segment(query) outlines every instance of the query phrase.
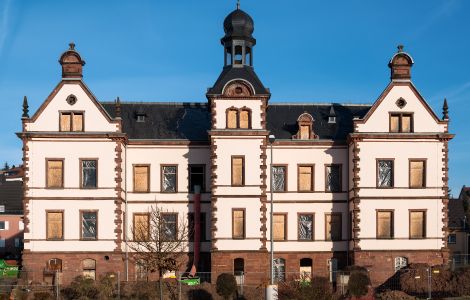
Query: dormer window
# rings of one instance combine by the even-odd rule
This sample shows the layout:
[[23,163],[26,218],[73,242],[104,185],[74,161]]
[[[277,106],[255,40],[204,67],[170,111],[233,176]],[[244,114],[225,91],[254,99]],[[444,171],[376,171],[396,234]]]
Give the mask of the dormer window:
[[413,132],[413,115],[410,113],[391,113],[390,116],[390,132],[395,133],[408,133]]
[[145,115],[143,114],[138,114],[137,117],[137,122],[145,122]]
[[68,132],[72,131],[73,132],[79,132],[84,131],[84,113],[82,112],[60,112],[60,131]]
[[299,128],[297,133],[294,137],[295,139],[308,140],[313,139],[317,137],[313,132],[313,117],[309,114],[305,112],[301,115],[299,117],[297,121],[298,125],[298,129]]
[[328,119],[328,123],[331,124],[332,124],[336,123],[336,117],[334,116],[330,116]]
[[333,106],[331,106],[330,111],[328,117],[328,122],[329,124],[333,124],[336,123],[336,114]]

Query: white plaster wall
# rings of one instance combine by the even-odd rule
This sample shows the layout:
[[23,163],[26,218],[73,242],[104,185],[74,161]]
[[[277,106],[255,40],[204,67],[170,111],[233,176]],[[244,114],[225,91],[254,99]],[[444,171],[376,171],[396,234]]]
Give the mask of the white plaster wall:
[[233,106],[237,108],[247,107],[251,109],[251,121],[252,129],[262,129],[261,124],[261,109],[262,101],[253,99],[244,100],[219,99],[221,100],[214,100],[216,105],[216,116],[215,129],[226,129],[226,109]]
[[[426,109],[413,92],[409,86],[393,86],[382,102],[373,113],[365,124],[357,123],[357,132],[389,132],[389,112],[414,112],[414,120],[413,122],[414,132],[444,132],[444,124],[438,124],[432,116]],[[406,106],[401,109],[394,103],[401,97],[404,98],[407,102]]]
[[[84,131],[99,131],[116,132],[118,128],[116,124],[109,123],[109,122],[103,114],[96,106],[80,85],[72,83],[65,83],[62,87],[40,115],[34,123],[27,123],[27,131],[59,131],[59,111],[85,111],[84,116]],[[73,105],[69,105],[66,101],[66,99],[71,93],[77,97],[77,102]]]

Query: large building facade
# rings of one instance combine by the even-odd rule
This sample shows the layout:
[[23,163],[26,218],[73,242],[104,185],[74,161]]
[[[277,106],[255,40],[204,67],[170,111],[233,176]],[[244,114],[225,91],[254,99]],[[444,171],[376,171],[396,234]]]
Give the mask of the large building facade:
[[[207,101],[198,103],[99,102],[85,84],[82,74],[83,60],[73,44],[61,55],[62,79],[35,114],[30,116],[24,102],[23,129],[18,135],[23,140],[24,182],[24,242],[23,265],[39,281],[58,269],[65,274],[95,274],[119,271],[131,280],[139,276],[138,268],[130,258],[126,241],[132,242],[132,227],[147,222],[150,207],[157,206],[168,213],[168,224],[194,213],[195,186],[200,186],[200,248],[189,240],[187,246],[190,261],[194,247],[201,249],[198,271],[211,271],[213,277],[222,272],[245,272],[245,282],[264,282],[269,276],[270,226],[270,200],[273,193],[273,228],[276,276],[282,277],[302,271],[325,277],[333,270],[354,264],[388,275],[408,263],[419,262],[438,264],[447,263],[448,141],[454,136],[448,132],[447,105],[440,119],[432,110],[411,81],[412,58],[400,47],[390,60],[391,80],[377,100],[368,106],[332,103],[269,103],[271,92],[257,76],[253,68],[254,24],[249,15],[237,8],[224,21],[225,36],[221,39],[225,57],[222,73],[207,93]],[[268,138],[269,134],[277,137],[272,144]]]

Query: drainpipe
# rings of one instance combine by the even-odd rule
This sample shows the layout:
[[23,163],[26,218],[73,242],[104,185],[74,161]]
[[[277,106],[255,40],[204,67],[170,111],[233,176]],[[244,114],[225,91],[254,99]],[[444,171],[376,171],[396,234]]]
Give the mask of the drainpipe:
[[193,252],[194,250],[193,259],[193,264],[190,272],[190,276],[196,276],[197,268],[199,260],[200,252],[201,227],[200,217],[201,209],[200,205],[201,197],[201,188],[199,185],[195,185],[194,188],[193,200],[194,222],[194,231]]
[[128,207],[127,190],[128,190],[127,183],[127,147],[125,144],[124,148],[125,158],[124,172],[125,192],[125,215],[124,213],[125,218],[124,223],[125,223],[124,227],[125,245],[125,267],[126,281],[129,281],[129,265],[128,244],[128,215],[129,215],[128,211]]

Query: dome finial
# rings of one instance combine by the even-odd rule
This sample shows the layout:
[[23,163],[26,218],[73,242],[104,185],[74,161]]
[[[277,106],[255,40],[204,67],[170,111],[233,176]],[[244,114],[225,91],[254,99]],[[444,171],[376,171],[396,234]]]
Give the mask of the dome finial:
[[75,47],[75,43],[74,42],[70,42],[69,45],[69,50],[76,50],[74,49]]
[[398,51],[396,52],[401,53],[403,52],[403,50],[404,46],[401,44],[400,43],[397,47]]
[[240,0],[237,0],[237,10],[241,9],[240,8]]

